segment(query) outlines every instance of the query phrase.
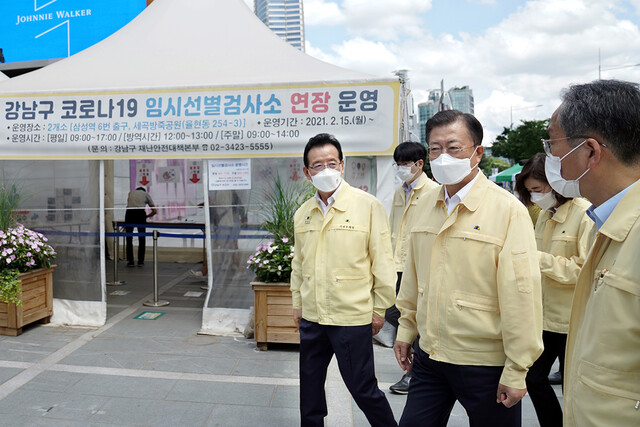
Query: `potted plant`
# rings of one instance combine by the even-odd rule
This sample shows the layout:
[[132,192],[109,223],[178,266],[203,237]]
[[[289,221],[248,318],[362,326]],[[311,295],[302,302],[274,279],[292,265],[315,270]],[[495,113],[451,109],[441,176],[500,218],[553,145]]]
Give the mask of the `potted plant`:
[[296,330],[292,315],[292,300],[289,284],[291,273],[291,263],[294,252],[294,214],[301,204],[314,193],[308,182],[296,183],[292,182],[284,183],[277,175],[272,185],[265,191],[260,211],[264,220],[262,227],[273,236],[273,240],[258,246],[255,253],[249,257],[246,267],[256,273],[256,281],[251,283],[254,293],[255,325],[255,339],[260,350],[267,350],[267,342],[299,343],[299,334]]
[[52,312],[52,268],[51,263],[56,254],[54,250],[47,242],[47,238],[41,234],[31,230],[16,222],[14,213],[19,204],[20,196],[15,184],[8,185],[5,180],[0,186],[0,334],[15,336],[21,334],[24,325],[37,321],[48,322]]

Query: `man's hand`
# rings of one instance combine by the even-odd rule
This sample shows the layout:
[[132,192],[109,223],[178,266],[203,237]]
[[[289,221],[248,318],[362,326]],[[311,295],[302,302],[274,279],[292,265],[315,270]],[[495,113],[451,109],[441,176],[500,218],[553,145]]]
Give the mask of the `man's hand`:
[[523,398],[526,393],[527,389],[519,389],[506,386],[499,383],[497,391],[497,403],[502,403],[505,407],[510,408],[519,402]]
[[394,344],[394,350],[395,356],[399,365],[403,371],[411,372],[412,366],[412,355],[411,344],[396,340]]
[[294,307],[293,312],[293,319],[296,325],[296,330],[299,330],[299,327],[300,321],[302,317],[302,309],[295,309]]
[[376,316],[378,315],[374,314],[372,316],[372,335],[376,335],[381,329],[383,326],[385,321],[384,317]]

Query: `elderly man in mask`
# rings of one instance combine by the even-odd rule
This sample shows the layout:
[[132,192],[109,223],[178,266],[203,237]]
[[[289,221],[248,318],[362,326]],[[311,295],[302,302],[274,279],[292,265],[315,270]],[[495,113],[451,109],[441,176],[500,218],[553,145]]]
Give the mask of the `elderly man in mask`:
[[297,211],[294,218],[295,251],[292,263],[291,286],[294,319],[300,330],[300,412],[302,426],[324,426],[324,418],[327,414],[325,383],[328,365],[334,354],[343,380],[358,406],[372,426],[391,427],[396,425],[392,410],[384,394],[378,387],[374,369],[372,338],[383,327],[385,310],[393,304],[395,276],[388,221],[384,207],[375,197],[351,186],[343,180],[344,164],[341,145],[333,135],[322,133],[309,139],[303,154],[304,173],[317,190],[315,196],[304,203]]
[[[542,327],[541,282],[535,238],[528,211],[514,196],[489,181],[478,169],[482,154],[483,127],[473,115],[454,110],[436,113],[426,124],[426,137],[432,174],[443,187],[428,193],[418,201],[408,246],[407,259],[396,304],[401,313],[397,338],[394,348],[399,365],[413,374],[404,411],[400,422],[400,426],[445,426],[457,399],[465,409],[472,425],[493,426],[521,426],[521,400],[526,392],[525,379],[528,369],[542,352]],[[410,345],[419,333],[419,345],[412,355]]]

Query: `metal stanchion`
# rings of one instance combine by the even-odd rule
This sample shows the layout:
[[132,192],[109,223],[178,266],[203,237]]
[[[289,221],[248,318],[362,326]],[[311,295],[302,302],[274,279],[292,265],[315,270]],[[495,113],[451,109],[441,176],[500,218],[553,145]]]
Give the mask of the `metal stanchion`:
[[[107,283],[108,286],[118,286],[125,285],[127,281],[118,281],[118,267],[119,253],[118,255],[119,247],[119,239],[117,235],[113,237],[114,241],[114,252],[115,254],[113,262],[114,267],[113,270],[113,281]],[[114,228],[117,234],[118,229]]]
[[163,300],[158,300],[158,269],[157,242],[159,233],[156,229],[153,232],[153,255],[154,259],[153,264],[153,270],[154,292],[154,297],[153,301],[148,301],[143,303],[144,306],[158,307],[170,305],[169,301]]

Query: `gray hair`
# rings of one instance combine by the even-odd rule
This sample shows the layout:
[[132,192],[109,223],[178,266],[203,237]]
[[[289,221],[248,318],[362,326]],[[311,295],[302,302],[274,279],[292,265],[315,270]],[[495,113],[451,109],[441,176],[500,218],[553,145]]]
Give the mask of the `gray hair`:
[[623,164],[631,166],[640,162],[640,89],[638,84],[619,80],[598,80],[590,83],[571,86],[562,93],[562,103],[558,111],[558,122],[566,136],[584,136],[601,137],[605,141],[598,141],[608,146],[615,158]]

